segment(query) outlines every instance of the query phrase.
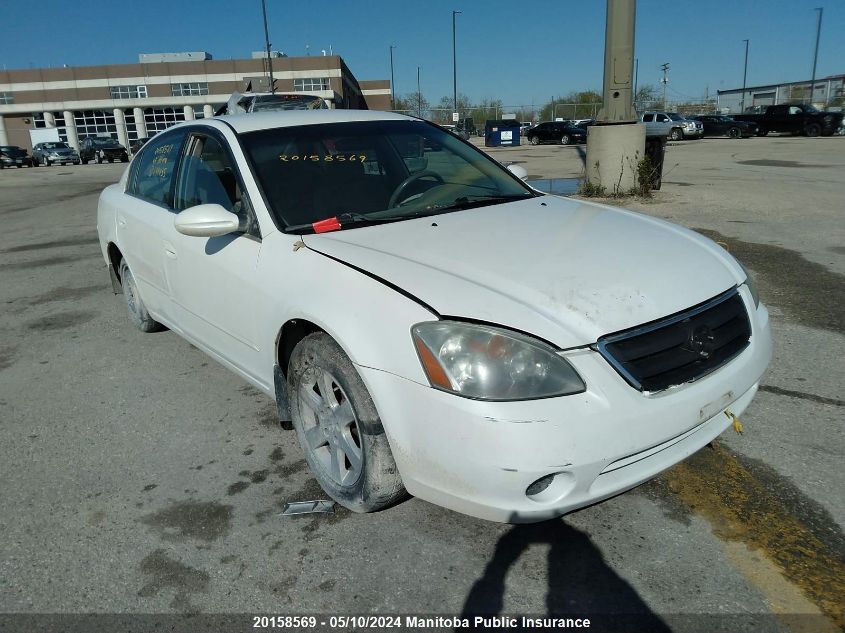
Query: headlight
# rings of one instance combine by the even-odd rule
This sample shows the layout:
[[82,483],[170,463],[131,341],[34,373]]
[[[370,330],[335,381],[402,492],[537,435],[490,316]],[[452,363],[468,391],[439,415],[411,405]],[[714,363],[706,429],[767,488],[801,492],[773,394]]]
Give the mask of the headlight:
[[412,336],[422,365],[432,387],[469,398],[485,400],[521,400],[566,395],[583,392],[587,387],[572,366],[551,347],[543,342],[518,333],[494,327],[450,321],[423,322],[412,328]]
[[745,284],[748,288],[752,296],[754,302],[755,308],[759,306],[760,301],[758,292],[755,281],[753,277],[746,267],[738,260],[736,260],[742,269],[746,276]]

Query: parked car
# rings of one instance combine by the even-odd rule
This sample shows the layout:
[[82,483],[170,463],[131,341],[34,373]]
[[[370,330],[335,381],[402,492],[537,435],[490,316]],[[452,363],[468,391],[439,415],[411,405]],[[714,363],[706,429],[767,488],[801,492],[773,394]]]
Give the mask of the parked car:
[[683,138],[683,126],[681,122],[673,121],[667,112],[658,112],[651,111],[640,114],[640,121],[646,125],[646,136],[658,136],[667,137],[672,140],[679,140]]
[[672,112],[667,113],[673,123],[682,125],[679,136],[677,127],[673,129],[668,137],[672,140],[679,140],[691,138],[696,139],[702,138],[704,134],[703,125],[700,121],[686,118],[678,113]]
[[[123,294],[131,322],[145,333],[167,327],[276,400],[279,418],[294,429],[308,465],[328,496],[358,513],[379,510],[401,500],[405,491],[436,504],[490,520],[517,522],[545,520],[610,497],[635,486],[695,452],[724,431],[752,400],[772,352],[768,314],[744,268],[721,247],[699,234],[651,217],[588,202],[538,193],[487,155],[433,124],[397,114],[371,111],[328,110],[292,113],[263,113],[187,122],[164,130],[144,146],[117,183],[106,188],[99,197],[97,224],[101,250],[116,292]],[[406,162],[401,147],[435,148],[425,166]]]
[[32,158],[23,148],[16,146],[0,146],[0,169],[8,167],[31,167],[35,164]]
[[770,132],[785,132],[813,137],[818,135],[827,136],[833,135],[842,123],[844,115],[840,112],[820,112],[811,105],[797,104],[769,105],[763,114],[747,114],[735,115],[733,119],[756,124],[758,136],[764,136]]
[[532,128],[527,133],[527,138],[530,144],[535,145],[542,143],[560,143],[564,145],[568,145],[574,143],[585,143],[587,134],[586,129],[572,124],[568,122],[542,122]]
[[591,118],[586,119],[575,119],[571,121],[570,120],[571,124],[575,125],[579,127],[586,128],[595,124],[596,120]]
[[142,137],[144,138],[139,138],[132,143],[129,148],[132,155],[137,154],[141,147],[143,147],[150,139],[150,137]]
[[36,144],[33,149],[32,158],[35,165],[49,166],[55,164],[80,164],[80,158],[77,151],[64,142],[58,141],[51,141]]
[[746,138],[754,135],[757,130],[757,126],[752,123],[741,121],[737,121],[730,116],[722,115],[697,115],[690,118],[701,122],[703,126],[703,135],[707,137],[722,136],[727,136],[731,138]]
[[80,143],[80,148],[79,155],[83,164],[87,164],[90,160],[95,160],[99,163],[116,161],[127,162],[129,161],[127,149],[111,137],[86,137]]

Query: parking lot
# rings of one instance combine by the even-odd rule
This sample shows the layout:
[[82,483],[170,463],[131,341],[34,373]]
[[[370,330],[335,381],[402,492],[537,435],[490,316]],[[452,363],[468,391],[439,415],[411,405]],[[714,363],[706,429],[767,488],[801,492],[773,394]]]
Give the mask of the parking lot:
[[[279,429],[272,401],[169,331],[144,335],[130,325],[122,299],[113,295],[97,242],[96,207],[99,190],[118,179],[126,165],[113,164],[6,170],[0,173],[0,471],[3,485],[0,527],[0,612],[47,613],[409,613],[454,615],[462,613],[564,613],[595,616],[596,630],[614,614],[635,614],[630,630],[717,631],[835,631],[845,628],[845,470],[845,404],[841,388],[845,381],[845,221],[845,138],[773,137],[672,142],[667,148],[662,189],[650,199],[605,200],[693,228],[723,244],[752,270],[772,319],[776,353],[758,395],[743,418],[744,434],[727,431],[718,441],[644,486],[556,521],[526,526],[499,525],[471,518],[413,499],[378,514],[354,515],[341,508],[333,515],[278,516],[284,502],[324,497],[306,467],[293,433]],[[521,164],[532,178],[576,178],[583,174],[583,146],[524,146],[488,150],[497,161]]]

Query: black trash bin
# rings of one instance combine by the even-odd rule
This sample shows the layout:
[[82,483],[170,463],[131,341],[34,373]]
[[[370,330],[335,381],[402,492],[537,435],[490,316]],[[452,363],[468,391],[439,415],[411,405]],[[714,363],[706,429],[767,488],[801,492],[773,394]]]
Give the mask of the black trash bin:
[[650,159],[651,169],[651,188],[654,190],[660,190],[662,182],[662,176],[667,136],[647,136],[645,142],[645,155]]

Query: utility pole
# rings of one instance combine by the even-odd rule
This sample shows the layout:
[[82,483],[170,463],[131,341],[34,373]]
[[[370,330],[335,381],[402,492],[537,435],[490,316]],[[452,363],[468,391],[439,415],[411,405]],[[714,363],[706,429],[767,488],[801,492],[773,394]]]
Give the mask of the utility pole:
[[263,23],[264,25],[267,61],[270,89],[271,94],[275,94],[275,85],[273,75],[271,52],[271,44],[269,40],[269,36],[266,7],[266,1],[262,0]]
[[395,46],[390,44],[389,48],[390,56],[391,82],[391,109],[395,109],[395,98],[394,75],[393,52]]
[[[454,10],[452,12],[452,24],[453,46],[453,81],[454,113],[458,113],[457,89],[456,74],[456,15],[463,12]],[[453,122],[458,123],[455,119],[453,114]]]
[[633,92],[633,97],[632,101],[635,111],[637,108],[636,102],[637,96],[638,72],[638,58],[636,58],[635,61],[634,87]]
[[811,84],[809,94],[809,103],[812,107],[814,93],[817,62],[820,33],[822,19],[823,7],[813,9],[818,12],[817,31],[815,46],[814,58]]
[[420,73],[421,67],[417,65],[417,78],[418,110],[418,117],[422,118],[421,117],[421,98],[420,77]]
[[741,108],[740,112],[743,113],[745,112],[745,102],[746,88],[747,66],[748,57],[749,41],[748,39],[745,39],[745,57],[743,78],[742,97],[741,104]]
[[668,80],[669,63],[665,63],[660,67],[663,72],[663,78],[660,80],[663,85],[663,109],[666,110],[667,106],[667,100],[666,95]]

